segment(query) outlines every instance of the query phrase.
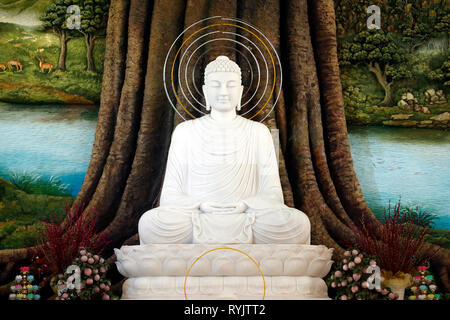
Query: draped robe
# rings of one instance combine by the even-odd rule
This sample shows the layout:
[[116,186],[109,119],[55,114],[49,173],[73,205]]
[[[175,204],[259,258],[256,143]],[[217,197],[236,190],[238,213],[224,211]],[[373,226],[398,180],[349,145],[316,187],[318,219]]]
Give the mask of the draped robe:
[[[283,197],[274,145],[269,129],[263,124],[238,116],[229,122],[214,120],[209,114],[199,118],[181,123],[174,130],[169,151],[166,170],[160,200],[160,206],[144,213],[140,219],[138,229],[141,244],[158,243],[288,243],[310,244],[310,223],[308,218],[302,211],[285,206]],[[207,201],[223,203],[233,203],[244,202],[247,208],[243,213],[204,212],[200,211],[200,204]]]

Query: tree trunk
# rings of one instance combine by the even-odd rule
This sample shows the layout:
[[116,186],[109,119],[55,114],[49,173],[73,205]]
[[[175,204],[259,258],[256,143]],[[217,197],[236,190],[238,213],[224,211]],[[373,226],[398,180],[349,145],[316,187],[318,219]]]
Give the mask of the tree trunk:
[[94,47],[96,36],[90,33],[84,33],[85,44],[86,50],[86,71],[90,71],[94,72],[96,71],[93,54]]
[[391,106],[392,102],[392,98],[391,89],[392,82],[387,81],[385,72],[382,70],[378,62],[373,63],[371,62],[368,66],[369,70],[375,74],[376,78],[379,83],[383,88],[385,92],[385,96],[383,101],[380,103]]
[[67,36],[67,32],[65,30],[61,30],[59,34],[60,44],[60,51],[58,59],[57,70],[64,71],[66,71],[66,63],[67,47],[67,43],[69,39]]
[[[303,211],[309,216],[312,227],[312,244],[322,244],[335,249],[335,260],[342,255],[344,246],[358,241],[353,229],[363,224],[380,224],[367,206],[354,171],[347,131],[338,62],[334,5],[333,0],[222,0],[218,1],[200,0],[133,0],[129,1],[112,0],[108,20],[102,90],[98,122],[91,160],[83,185],[74,205],[86,204],[85,213],[94,208],[98,227],[113,240],[105,252],[111,254],[114,247],[138,243],[137,229],[139,218],[146,211],[157,206],[172,129],[181,120],[173,111],[165,95],[162,76],[165,57],[171,45],[184,28],[204,18],[219,15],[240,18],[262,31],[272,43],[280,56],[284,74],[282,93],[274,112],[267,117],[264,123],[270,128],[280,130],[280,174],[286,203]],[[433,265],[444,286],[449,290],[448,271],[448,250],[441,250],[439,256],[433,259]],[[0,251],[0,264],[5,265],[11,261],[24,260],[32,254],[30,248],[12,251]],[[202,64],[217,54],[235,54],[232,48],[224,53],[217,47],[209,52]]]

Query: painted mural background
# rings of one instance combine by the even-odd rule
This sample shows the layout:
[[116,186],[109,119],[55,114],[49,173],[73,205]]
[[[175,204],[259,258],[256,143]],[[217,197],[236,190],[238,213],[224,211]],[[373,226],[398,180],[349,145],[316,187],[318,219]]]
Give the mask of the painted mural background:
[[[404,210],[435,215],[429,222],[434,231],[430,234],[445,246],[450,246],[450,205],[446,199],[450,185],[450,117],[449,92],[450,82],[449,39],[450,10],[447,1],[425,1],[409,3],[405,1],[372,1],[342,0],[336,2],[340,64],[349,134],[356,171],[369,206],[379,218],[390,203],[401,201]],[[32,245],[42,225],[41,218],[48,218],[52,213],[63,214],[64,203],[71,203],[79,191],[89,164],[96,126],[101,87],[108,1],[95,1],[100,7],[93,7],[94,1],[78,0],[82,13],[91,19],[83,19],[79,29],[69,29],[66,23],[71,14],[67,13],[67,4],[61,0],[0,0],[0,249]],[[379,4],[382,14],[381,30],[368,30],[366,24],[368,15],[366,11],[368,4]]]
[[[101,88],[105,42],[105,31],[109,1],[73,1],[79,8],[68,13],[67,0],[0,0],[0,8],[0,249],[28,246],[33,244],[43,225],[42,218],[48,219],[56,212],[56,218],[63,214],[65,203],[72,203],[80,189],[89,163],[96,125]],[[84,17],[77,26],[77,13]]]
[[[450,24],[450,1],[441,0],[421,1],[367,1],[341,0],[336,3],[339,56],[347,122],[355,169],[368,205],[377,216],[382,217],[387,207],[400,201],[402,209],[429,226],[442,229],[450,229],[450,203],[446,200],[450,186],[450,106],[449,102],[450,74],[449,28]],[[367,12],[369,5],[376,5],[380,8],[381,22],[380,29],[367,29],[367,19],[375,11]],[[444,232],[437,236],[443,235],[442,241],[448,243],[450,234]]]

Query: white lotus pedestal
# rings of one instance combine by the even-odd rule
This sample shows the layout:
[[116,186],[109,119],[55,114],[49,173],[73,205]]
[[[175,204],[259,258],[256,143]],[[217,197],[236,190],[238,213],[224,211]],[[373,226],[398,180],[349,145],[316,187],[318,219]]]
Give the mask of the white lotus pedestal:
[[268,299],[290,300],[309,299],[328,299],[326,284],[322,278],[328,273],[333,262],[331,259],[333,250],[321,245],[317,246],[288,244],[234,244],[230,245],[200,244],[149,244],[147,245],[125,246],[115,250],[117,258],[117,268],[122,275],[128,278],[123,285],[122,299],[151,300],[155,299],[174,300],[215,300],[224,299],[255,300]]

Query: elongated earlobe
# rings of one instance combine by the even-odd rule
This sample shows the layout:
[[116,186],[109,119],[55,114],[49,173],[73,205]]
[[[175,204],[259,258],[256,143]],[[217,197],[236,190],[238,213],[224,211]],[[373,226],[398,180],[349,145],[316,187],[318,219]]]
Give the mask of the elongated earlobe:
[[241,86],[241,89],[239,97],[238,102],[236,109],[238,111],[242,110],[241,109],[241,103],[243,91],[243,86]]
[[211,109],[210,105],[208,101],[206,92],[205,87],[205,85],[203,85],[202,88],[205,100],[205,107],[206,111],[210,111]]

